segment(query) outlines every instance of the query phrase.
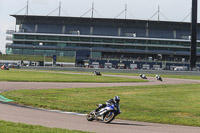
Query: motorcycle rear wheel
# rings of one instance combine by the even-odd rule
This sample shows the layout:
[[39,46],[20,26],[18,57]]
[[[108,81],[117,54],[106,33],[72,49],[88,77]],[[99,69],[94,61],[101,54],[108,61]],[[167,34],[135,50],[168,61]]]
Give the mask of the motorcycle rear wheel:
[[93,118],[95,111],[93,111],[89,113],[86,117],[87,120],[89,121],[93,121],[94,120],[94,116]]
[[110,123],[113,119],[114,121],[114,119],[116,115],[114,111],[110,111],[104,116],[104,120],[102,120],[106,123]]

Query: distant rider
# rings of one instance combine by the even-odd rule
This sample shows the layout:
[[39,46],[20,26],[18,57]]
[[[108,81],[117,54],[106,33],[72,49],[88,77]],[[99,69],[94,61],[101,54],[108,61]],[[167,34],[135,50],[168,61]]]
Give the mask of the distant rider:
[[145,74],[140,74],[140,77],[143,79],[147,79]]
[[102,108],[106,107],[108,105],[114,105],[117,109],[118,114],[120,114],[121,113],[119,104],[120,100],[120,97],[119,96],[115,96],[114,98],[107,101],[106,100],[106,104],[99,104],[99,106],[95,111],[97,112]]
[[4,70],[5,66],[3,66],[5,65],[1,66],[1,69]]
[[156,75],[156,79],[162,81],[162,79],[160,75]]
[[5,64],[2,66],[1,65],[1,69],[4,70],[8,70],[8,69]]

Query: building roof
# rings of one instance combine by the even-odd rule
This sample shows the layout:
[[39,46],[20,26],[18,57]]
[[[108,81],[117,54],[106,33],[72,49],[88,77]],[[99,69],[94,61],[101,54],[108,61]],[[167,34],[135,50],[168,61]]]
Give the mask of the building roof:
[[[191,23],[187,22],[183,22],[167,21],[146,20],[130,19],[123,19],[105,18],[96,18],[78,17],[72,17],[54,16],[43,16],[25,15],[10,15],[16,18],[16,24],[30,23],[49,24],[72,24],[91,25],[96,25],[96,24],[104,26],[106,25],[109,26],[109,25],[119,27],[127,26],[136,25],[139,27],[141,26],[144,27],[145,25],[145,28],[147,24],[151,26],[152,27],[158,27],[156,26],[163,27],[179,27],[183,28],[188,27],[186,28],[191,27]],[[199,26],[200,28],[200,24],[198,24]]]

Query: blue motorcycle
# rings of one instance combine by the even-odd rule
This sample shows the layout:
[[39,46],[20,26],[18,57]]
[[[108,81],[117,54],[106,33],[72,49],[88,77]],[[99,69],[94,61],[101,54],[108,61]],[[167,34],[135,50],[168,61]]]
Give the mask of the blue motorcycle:
[[110,105],[108,105],[105,107],[101,109],[97,112],[94,110],[87,115],[86,117],[88,121],[94,121],[92,120],[102,121],[106,123],[110,123],[120,112],[114,104]]

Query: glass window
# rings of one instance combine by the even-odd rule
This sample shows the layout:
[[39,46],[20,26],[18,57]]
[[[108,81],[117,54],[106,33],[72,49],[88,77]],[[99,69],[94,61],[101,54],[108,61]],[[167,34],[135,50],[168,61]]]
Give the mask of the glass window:
[[79,41],[79,38],[77,37],[69,37],[69,40],[72,41]]
[[69,39],[69,38],[64,36],[60,36],[59,39],[59,41],[68,41]]
[[50,46],[48,45],[52,46],[56,46],[58,44],[54,42],[45,42],[42,44],[46,45]]
[[34,50],[34,55],[44,55],[44,50]]
[[13,35],[14,37],[14,39],[24,39],[24,35]]
[[46,36],[36,36],[36,39],[39,40],[46,40]]
[[105,38],[104,37],[103,42],[109,43],[113,43],[113,39],[109,38]]
[[17,44],[24,44],[24,42],[20,41],[15,41],[12,43]]
[[22,54],[22,49],[12,49],[12,53],[15,54]]
[[33,35],[25,35],[25,39],[34,40],[35,40],[36,37]]
[[96,44],[94,45],[91,46],[93,47],[104,47],[102,45]]
[[62,47],[66,46],[66,43],[57,43],[57,46],[61,46]]
[[168,46],[167,48],[163,47],[157,47],[156,50],[168,50]]
[[79,45],[77,44],[67,44],[67,46],[70,46],[75,47]]
[[146,47],[142,47],[136,46],[136,49],[142,50],[146,50]]
[[83,37],[85,38],[80,38],[80,41],[86,42],[90,42],[90,38],[87,38]]
[[6,54],[14,54],[12,52],[12,48],[6,48]]
[[92,38],[92,41],[95,42],[102,42],[102,38]]
[[190,51],[189,47],[188,49],[178,48],[169,48],[169,50],[174,51]]
[[47,36],[47,40],[58,40],[58,37],[56,36]]
[[49,56],[56,55],[56,50],[45,50],[45,55]]
[[101,52],[91,52],[91,56],[94,58],[100,58],[101,56]]
[[32,42],[32,44],[36,46],[37,45],[39,45],[39,42]]
[[67,56],[71,57],[75,57],[75,51],[68,51],[67,53],[68,55]]
[[124,39],[114,39],[114,42],[117,43],[124,43]]
[[159,44],[159,41],[152,40],[151,43],[152,44]]
[[33,49],[23,49],[23,54],[26,55],[34,55],[34,53]]
[[90,47],[90,45],[88,44],[80,44],[81,47]]
[[131,43],[134,42],[130,39],[127,39],[126,38],[125,43]]

